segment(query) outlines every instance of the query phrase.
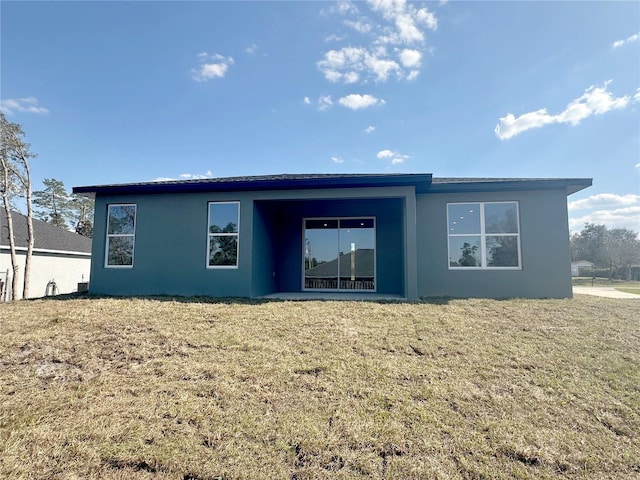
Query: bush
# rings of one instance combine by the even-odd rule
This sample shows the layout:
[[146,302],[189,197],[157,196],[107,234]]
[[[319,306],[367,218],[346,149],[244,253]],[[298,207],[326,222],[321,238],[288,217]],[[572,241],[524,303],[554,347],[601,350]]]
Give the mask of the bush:
[[626,280],[633,280],[637,281],[640,280],[640,266],[633,266],[629,269],[626,267],[618,267],[610,269],[608,268],[594,268],[588,269],[586,268],[581,270],[581,276]]

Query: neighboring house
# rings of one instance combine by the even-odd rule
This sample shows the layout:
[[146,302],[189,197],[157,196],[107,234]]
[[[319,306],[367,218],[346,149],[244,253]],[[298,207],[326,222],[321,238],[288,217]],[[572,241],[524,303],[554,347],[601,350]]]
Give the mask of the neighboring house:
[[[78,283],[89,281],[91,260],[91,239],[33,218],[34,236],[34,246],[30,271],[29,293],[30,299],[47,295],[69,293],[77,291]],[[13,272],[10,254],[7,218],[4,209],[0,209],[0,281],[3,285],[0,294],[0,301],[10,300],[11,290],[11,280]],[[27,248],[27,217],[12,210],[13,229],[19,268],[19,279],[18,298],[22,298],[24,266]]]
[[471,297],[571,297],[570,254],[566,196],[591,186],[591,179],[548,179],[434,178],[429,174],[303,174],[223,178],[78,187],[73,192],[95,197],[96,205],[92,254],[91,293],[115,295],[202,295],[218,297],[257,297],[318,292],[329,297],[344,292],[361,295],[411,299],[438,296]]
[[588,270],[594,268],[594,263],[589,261],[581,260],[577,261],[571,261],[571,276],[574,277],[581,276],[583,270]]

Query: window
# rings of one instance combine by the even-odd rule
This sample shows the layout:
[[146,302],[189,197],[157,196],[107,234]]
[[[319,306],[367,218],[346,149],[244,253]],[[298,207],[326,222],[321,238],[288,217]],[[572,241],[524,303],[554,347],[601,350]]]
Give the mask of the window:
[[106,249],[105,261],[106,267],[133,267],[135,235],[136,209],[136,204],[114,204],[108,206]]
[[239,220],[239,202],[210,202],[208,214],[208,246],[207,263],[208,267],[219,268],[236,268],[238,264]]
[[480,202],[476,203],[456,203],[447,205],[449,269],[465,269],[469,268],[484,269],[520,269],[520,261],[518,202]]
[[316,218],[318,219],[303,219],[303,235],[304,239],[303,260],[303,289],[322,290],[360,290],[375,291],[375,218]]

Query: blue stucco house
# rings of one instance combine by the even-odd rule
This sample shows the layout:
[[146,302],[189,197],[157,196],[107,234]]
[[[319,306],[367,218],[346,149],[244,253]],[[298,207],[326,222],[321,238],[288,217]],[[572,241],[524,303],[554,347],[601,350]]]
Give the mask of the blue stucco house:
[[431,174],[291,174],[75,187],[74,193],[96,197],[90,293],[113,295],[199,295],[221,297],[305,296],[339,296],[348,293],[368,298],[379,297],[414,299],[433,296],[560,298],[572,296],[567,205],[567,196],[591,185],[591,179],[434,178]]

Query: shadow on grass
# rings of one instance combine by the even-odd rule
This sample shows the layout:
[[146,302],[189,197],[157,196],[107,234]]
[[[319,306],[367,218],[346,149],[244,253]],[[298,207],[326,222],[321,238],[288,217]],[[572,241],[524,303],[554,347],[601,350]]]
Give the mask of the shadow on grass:
[[303,302],[356,302],[386,304],[426,304],[445,305],[454,300],[464,300],[463,298],[449,297],[422,297],[418,300],[412,301],[401,298],[368,298],[364,295],[358,298],[352,296],[324,298],[314,296],[305,297],[303,293],[294,298],[264,298],[230,297],[192,296],[166,295],[133,295],[129,296],[119,295],[105,295],[91,294],[87,292],[76,292],[30,299],[26,301],[34,301],[39,300],[54,301],[114,299],[126,300],[139,299],[161,302],[173,302],[189,304],[193,303],[222,304],[256,305],[272,303]]
[[[313,296],[305,297],[303,292],[294,298],[263,298],[229,297],[193,296],[165,295],[101,295],[84,292],[75,292],[73,293],[30,299],[26,301],[42,300],[49,301],[61,301],[87,299],[87,300],[112,299],[129,300],[134,299],[161,302],[169,302],[190,304],[194,303],[217,304],[259,305],[273,303],[304,302],[355,302],[385,304],[411,304],[448,305],[453,301],[478,299],[474,297],[456,297],[450,296],[422,297],[418,300],[413,301],[401,298],[369,298],[365,295],[358,298],[352,296],[324,298]],[[482,299],[496,301],[531,300],[536,299],[522,299],[510,297]],[[538,300],[549,300],[542,298]]]

